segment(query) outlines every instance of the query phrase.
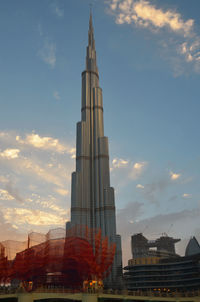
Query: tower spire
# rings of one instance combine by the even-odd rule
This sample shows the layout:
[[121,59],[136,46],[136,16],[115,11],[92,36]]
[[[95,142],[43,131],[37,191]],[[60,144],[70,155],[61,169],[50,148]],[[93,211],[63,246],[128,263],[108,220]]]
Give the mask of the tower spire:
[[88,46],[91,46],[93,50],[94,49],[95,49],[94,33],[92,18],[92,11],[90,11],[89,27],[89,31],[88,33],[89,37],[88,42]]
[[89,25],[91,29],[92,26],[92,4],[90,4],[90,16]]
[[90,12],[89,25],[89,30],[93,30],[93,26],[92,17],[92,6],[93,6],[91,2],[90,4]]
[[93,71],[98,73],[98,71],[96,59],[95,41],[94,37],[94,33],[92,17],[92,10],[90,7],[89,29],[88,34],[88,45],[87,49],[86,64],[86,70],[88,70]]

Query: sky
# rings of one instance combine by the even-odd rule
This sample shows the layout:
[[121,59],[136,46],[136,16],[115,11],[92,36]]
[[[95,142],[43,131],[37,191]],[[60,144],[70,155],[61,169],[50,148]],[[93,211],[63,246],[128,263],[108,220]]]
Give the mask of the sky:
[[[103,90],[105,135],[109,137],[111,182],[114,187],[117,213],[117,230],[122,236],[124,266],[131,257],[130,238],[134,233],[143,232],[147,238],[154,239],[164,234],[183,239],[177,246],[177,252],[183,255],[187,243],[192,235],[200,239],[200,143],[199,124],[200,102],[200,20],[199,16],[200,0],[93,0],[93,16],[98,64],[100,75],[100,85]],[[45,233],[50,229],[64,227],[70,216],[71,173],[75,170],[76,124],[81,118],[81,73],[85,68],[85,62],[90,0],[5,0],[0,2],[0,32],[1,38],[0,63],[0,241],[11,239],[24,241],[30,231]]]

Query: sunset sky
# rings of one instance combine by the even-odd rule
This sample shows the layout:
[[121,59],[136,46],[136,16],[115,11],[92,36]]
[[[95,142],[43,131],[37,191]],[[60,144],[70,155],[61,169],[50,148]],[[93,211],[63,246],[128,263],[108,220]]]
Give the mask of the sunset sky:
[[[103,89],[104,109],[105,135],[109,137],[111,182],[115,189],[118,233],[122,234],[125,263],[130,256],[130,235],[141,231],[151,240],[164,233],[183,239],[177,246],[177,251],[183,254],[185,245],[190,237],[195,235],[200,240],[200,62],[200,0],[93,0],[93,16],[98,64],[100,75],[100,85]],[[0,33],[1,37],[0,62],[0,240],[13,239],[23,240],[29,231],[46,232],[51,228],[64,227],[66,221],[70,219],[71,174],[75,167],[75,158],[76,124],[80,119],[81,105],[81,73],[85,67],[85,60],[89,14],[89,0],[0,0]]]

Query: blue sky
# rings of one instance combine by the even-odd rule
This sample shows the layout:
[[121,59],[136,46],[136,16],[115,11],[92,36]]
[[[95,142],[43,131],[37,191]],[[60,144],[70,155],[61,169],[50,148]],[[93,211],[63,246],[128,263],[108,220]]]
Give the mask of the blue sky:
[[[200,4],[199,0],[109,0],[93,1],[93,15],[98,63],[100,74],[100,85],[103,89],[104,107],[105,135],[109,136],[110,150],[111,183],[115,188],[117,214],[118,232],[122,234],[125,260],[130,257],[129,240],[133,233],[142,232],[151,239],[164,233],[184,239],[177,248],[182,254],[188,238],[193,235],[200,236],[199,216],[200,212],[200,137],[199,132],[200,92],[199,88],[200,72],[200,20],[199,16]],[[23,239],[28,231],[47,232],[49,228],[64,226],[64,222],[69,219],[71,174],[74,169],[76,122],[80,120],[81,88],[81,73],[85,67],[85,62],[90,0],[36,0],[16,1],[8,0],[0,2],[0,31],[1,39],[0,62],[0,195],[0,223],[1,227],[0,240],[11,239]]]

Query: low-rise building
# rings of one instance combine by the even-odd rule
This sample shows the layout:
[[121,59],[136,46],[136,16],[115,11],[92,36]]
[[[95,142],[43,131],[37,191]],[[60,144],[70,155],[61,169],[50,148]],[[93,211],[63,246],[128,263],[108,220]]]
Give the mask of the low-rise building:
[[200,288],[200,247],[195,237],[193,237],[189,242],[186,251],[186,256],[181,257],[175,254],[175,248],[172,258],[169,254],[167,258],[167,253],[160,253],[160,255],[155,251],[154,255],[151,254],[133,258],[128,261],[128,266],[124,267],[125,272],[124,275],[126,286],[128,290],[138,290],[145,291],[149,290],[154,291],[164,291],[168,292],[173,291],[188,291],[195,290]]

